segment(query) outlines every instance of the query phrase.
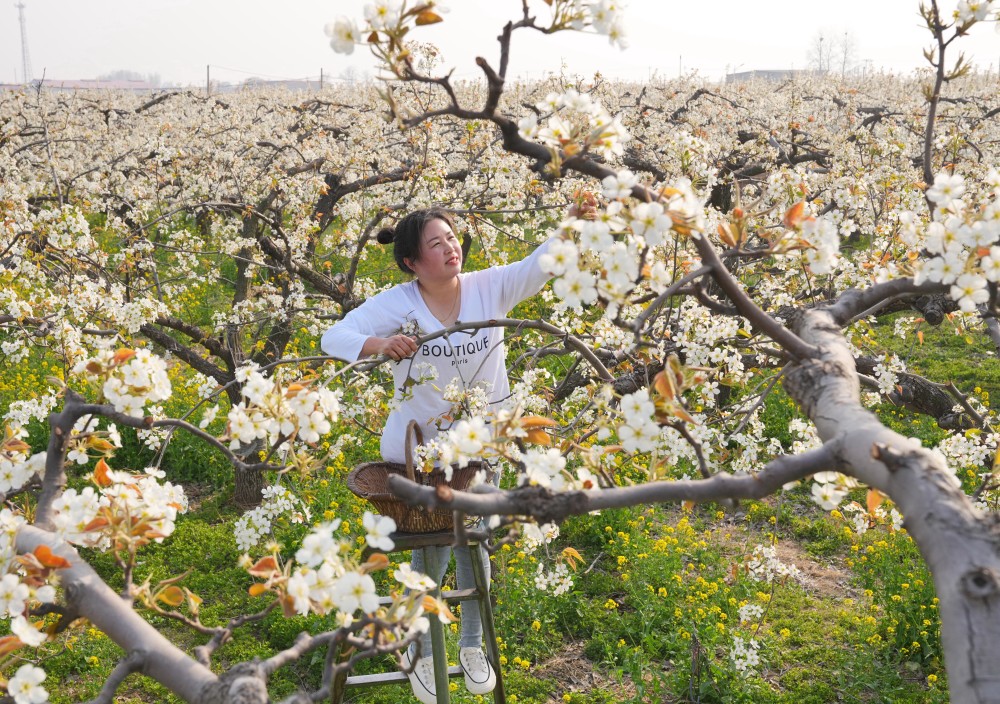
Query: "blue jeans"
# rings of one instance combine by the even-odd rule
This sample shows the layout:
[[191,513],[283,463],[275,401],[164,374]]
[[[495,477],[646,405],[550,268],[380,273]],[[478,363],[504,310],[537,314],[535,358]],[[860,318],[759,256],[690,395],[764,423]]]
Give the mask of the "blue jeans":
[[[452,550],[451,546],[445,545],[414,550],[412,554],[411,566],[415,571],[423,572],[440,585],[448,566]],[[462,602],[461,615],[461,631],[459,647],[482,647],[483,631],[478,603],[472,599]],[[454,548],[456,567],[456,583],[459,590],[472,588],[476,586],[473,569],[471,551],[468,545]],[[480,544],[474,548],[479,550],[484,567],[487,590],[490,583],[491,567],[489,556]],[[420,637],[421,657],[431,656],[431,637],[428,631]],[[433,551],[433,560],[436,564],[438,574],[430,574],[425,571],[426,561],[425,552]],[[433,614],[429,618],[437,618]]]

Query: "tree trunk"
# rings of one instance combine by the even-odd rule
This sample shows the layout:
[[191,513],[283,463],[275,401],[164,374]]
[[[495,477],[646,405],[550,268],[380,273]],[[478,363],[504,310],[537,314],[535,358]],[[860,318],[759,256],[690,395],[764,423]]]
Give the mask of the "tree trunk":
[[939,601],[942,646],[948,672],[952,703],[1000,704],[1000,516],[978,512],[939,453],[922,447],[919,441],[891,431],[861,405],[854,362],[839,325],[829,311],[811,309],[793,321],[799,337],[819,350],[817,358],[796,362],[785,377],[785,387],[816,425],[821,438],[826,442],[838,437],[845,438],[841,455],[842,471],[890,496],[904,516],[904,524],[918,546],[934,578]]
[[262,492],[266,485],[264,474],[258,471],[236,468],[234,476],[234,490],[233,503],[238,507],[245,510],[254,508],[260,505],[262,498]]

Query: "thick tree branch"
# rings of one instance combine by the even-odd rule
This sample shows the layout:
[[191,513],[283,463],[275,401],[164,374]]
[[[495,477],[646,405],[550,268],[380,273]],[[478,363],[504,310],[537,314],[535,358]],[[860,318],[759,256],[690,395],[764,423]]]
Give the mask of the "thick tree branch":
[[[17,535],[16,548],[19,553],[28,553],[43,545],[70,562],[70,567],[59,571],[66,602],[125,651],[132,662],[141,661],[139,671],[164,685],[180,698],[188,702],[201,702],[203,692],[218,680],[216,676],[207,668],[190,658],[141,617],[124,601],[82,560],[74,549],[51,534],[35,526],[22,526]],[[118,672],[123,677],[127,673]]]
[[734,475],[722,471],[707,479],[652,482],[625,487],[556,493],[540,487],[527,487],[506,491],[488,487],[487,493],[459,492],[446,486],[437,488],[420,486],[403,477],[389,477],[390,489],[405,502],[430,508],[444,508],[477,516],[500,515],[531,516],[541,523],[553,521],[560,522],[570,515],[577,515],[591,511],[655,503],[686,501],[704,502],[731,499],[758,499],[776,492],[785,484],[800,480],[818,471],[836,470],[841,467],[840,457],[844,443],[844,438],[836,438],[817,450],[793,456],[782,456],[769,463],[756,475]]

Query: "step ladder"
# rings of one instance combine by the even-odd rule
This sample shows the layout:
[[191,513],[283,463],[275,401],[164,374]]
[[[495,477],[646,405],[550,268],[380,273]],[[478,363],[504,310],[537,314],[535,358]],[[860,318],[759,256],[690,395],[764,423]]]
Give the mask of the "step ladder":
[[[494,704],[506,704],[500,665],[493,614],[482,551],[478,549],[478,542],[473,541],[469,544],[475,584],[475,588],[443,591],[438,587],[431,593],[448,603],[476,601],[480,611],[486,655],[496,675],[496,686],[493,692]],[[449,678],[464,676],[461,666],[448,667],[443,624],[437,617],[430,617],[430,626],[437,698],[437,704],[450,704]],[[341,704],[347,689],[371,688],[392,684],[409,685],[408,676],[402,672],[396,671],[366,675],[341,676],[333,683],[331,700],[332,704]],[[453,545],[455,535],[451,530],[433,533],[395,533],[390,536],[394,544],[393,550],[385,551],[389,554],[417,549]],[[437,566],[431,563],[436,558],[428,551],[426,566],[428,572],[434,575]],[[382,605],[391,603],[391,597],[384,597],[379,600]]]

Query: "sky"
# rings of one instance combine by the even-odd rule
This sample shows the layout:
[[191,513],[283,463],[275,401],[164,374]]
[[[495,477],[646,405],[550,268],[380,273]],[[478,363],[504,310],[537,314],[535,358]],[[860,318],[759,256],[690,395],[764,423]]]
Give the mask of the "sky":
[[[121,69],[160,76],[165,84],[205,85],[207,65],[213,81],[238,83],[248,78],[318,78],[320,73],[333,80],[349,75],[375,75],[374,64],[365,46],[346,56],[332,52],[322,28],[341,14],[363,19],[363,0],[100,0],[24,0],[30,58],[35,79],[87,79]],[[611,78],[642,80],[692,74],[715,80],[732,71],[807,68],[810,49],[821,32],[832,42],[850,36],[857,61],[874,69],[906,74],[926,64],[921,51],[931,40],[917,12],[918,0],[718,0],[699,2],[672,0],[626,0],[625,25],[630,47],[623,51],[610,46],[606,38],[574,31],[547,36],[523,30],[513,36],[509,77],[533,79],[561,71],[588,78],[598,71]],[[480,54],[496,67],[499,53],[496,38],[506,20],[518,18],[522,0],[446,0],[445,22],[416,30],[409,36],[437,45],[458,79],[479,77],[474,60]],[[0,82],[11,83],[22,79],[20,29],[14,0],[0,4]],[[1000,61],[1000,35],[992,23],[975,26],[970,34],[951,46],[966,52],[981,69],[997,72]],[[548,17],[548,8],[542,0],[528,0],[541,22]],[[952,12],[957,0],[939,0],[943,12]]]

